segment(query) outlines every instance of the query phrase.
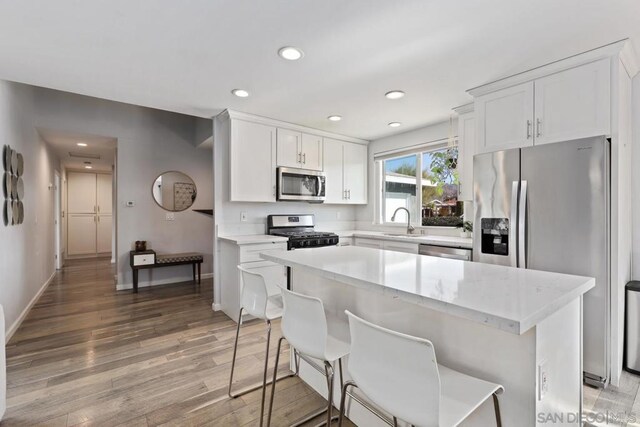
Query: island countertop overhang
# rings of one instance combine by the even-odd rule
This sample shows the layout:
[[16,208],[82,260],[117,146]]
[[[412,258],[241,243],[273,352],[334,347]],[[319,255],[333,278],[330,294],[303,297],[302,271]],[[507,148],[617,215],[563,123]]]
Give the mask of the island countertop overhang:
[[515,334],[521,335],[564,306],[585,293],[595,286],[595,278],[515,268],[360,247],[345,246],[307,249],[291,251],[278,250],[261,253],[261,258],[290,267],[302,269],[325,278],[398,298],[437,311],[477,322]]

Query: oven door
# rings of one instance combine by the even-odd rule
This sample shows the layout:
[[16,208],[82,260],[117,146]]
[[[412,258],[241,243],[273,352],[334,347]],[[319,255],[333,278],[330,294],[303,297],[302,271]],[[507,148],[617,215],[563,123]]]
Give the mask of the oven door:
[[305,201],[318,203],[322,203],[325,199],[325,174],[322,172],[308,170],[280,167],[277,171],[277,200],[288,201]]

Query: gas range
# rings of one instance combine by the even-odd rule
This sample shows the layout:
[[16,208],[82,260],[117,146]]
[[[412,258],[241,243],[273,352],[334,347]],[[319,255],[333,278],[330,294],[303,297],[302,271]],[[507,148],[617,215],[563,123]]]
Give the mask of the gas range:
[[300,215],[268,215],[268,227],[267,232],[271,235],[286,237],[288,238],[288,250],[300,248],[307,248],[337,245],[339,241],[339,237],[337,234],[328,232],[318,232],[314,230],[315,223],[313,214],[304,214]]

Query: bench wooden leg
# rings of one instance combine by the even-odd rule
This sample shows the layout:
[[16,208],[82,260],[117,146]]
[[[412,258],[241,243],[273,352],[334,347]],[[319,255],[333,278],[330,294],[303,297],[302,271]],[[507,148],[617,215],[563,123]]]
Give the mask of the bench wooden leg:
[[194,263],[192,265],[193,279],[194,283],[196,280],[196,263]]
[[201,267],[202,263],[200,261],[197,265],[198,273],[198,284],[201,284]]
[[138,293],[138,269],[133,269],[133,287],[134,293]]

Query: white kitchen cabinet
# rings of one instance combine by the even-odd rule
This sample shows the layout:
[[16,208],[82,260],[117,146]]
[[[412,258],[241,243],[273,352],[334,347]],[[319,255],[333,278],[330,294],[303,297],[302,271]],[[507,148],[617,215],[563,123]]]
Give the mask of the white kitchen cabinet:
[[599,135],[610,135],[611,124],[610,103],[610,59],[604,59],[535,80],[535,144],[551,143]]
[[[282,265],[264,260],[258,255],[262,252],[270,250],[286,250],[287,242],[278,242],[240,245],[226,240],[220,240],[221,295],[220,300],[221,307],[225,314],[237,322],[240,308],[240,299],[243,285],[241,274],[237,267],[238,265],[261,274],[270,282],[286,288],[286,269]],[[244,314],[243,320],[251,317]]]
[[277,166],[297,168],[301,168],[301,155],[300,148],[302,135],[301,132],[297,132],[285,129],[277,128]]
[[476,143],[476,153],[483,153],[602,135],[611,135],[611,60],[607,58],[550,73],[546,76],[540,76],[533,80],[480,95],[475,99]]
[[347,193],[347,202],[354,204],[367,204],[367,146],[359,144],[348,143],[344,143],[343,147],[344,159],[344,186]]
[[312,170],[321,171],[323,170],[323,138],[313,134],[302,133],[301,143],[302,165],[303,168]]
[[354,245],[358,247],[365,247],[379,249],[383,249],[384,247],[384,241],[382,240],[364,238],[360,237],[356,237],[355,239],[354,237]]
[[339,241],[338,246],[354,246],[354,238],[352,237],[341,237],[343,236],[339,237]]
[[458,114],[458,160],[457,167],[459,175],[459,191],[458,200],[473,201],[473,158],[476,149],[475,126],[475,118],[472,103],[455,109]]
[[481,153],[497,151],[505,149],[525,147],[533,145],[534,82],[529,82],[480,96],[475,100],[477,139],[477,152]]
[[70,214],[68,216],[68,255],[74,256],[89,255],[95,255],[97,252],[97,215],[93,214]]
[[233,119],[230,125],[230,201],[259,202],[276,202],[276,145],[275,140],[276,128],[268,125]]
[[408,253],[418,254],[419,245],[416,243],[411,243],[392,241],[383,241],[383,249],[392,251]]
[[298,132],[286,129],[277,128],[277,166],[285,167],[298,168],[321,171],[323,168],[323,163],[322,159],[323,153],[323,144],[322,137],[306,133]]
[[367,146],[360,144],[351,143],[324,137],[324,170],[326,177],[326,198],[325,203],[338,204],[367,204]]

